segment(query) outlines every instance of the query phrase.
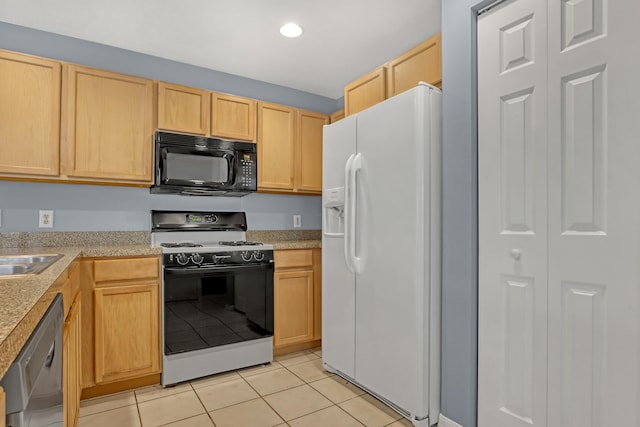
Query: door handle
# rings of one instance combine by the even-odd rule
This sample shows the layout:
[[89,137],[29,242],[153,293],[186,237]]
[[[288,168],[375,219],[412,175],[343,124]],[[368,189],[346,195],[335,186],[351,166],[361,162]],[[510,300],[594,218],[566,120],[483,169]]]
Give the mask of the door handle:
[[350,220],[351,224],[350,228],[349,249],[349,257],[352,263],[353,269],[356,274],[361,274],[362,270],[362,259],[356,256],[356,243],[355,243],[358,225],[356,221],[356,206],[358,190],[356,179],[357,172],[362,169],[362,153],[357,153],[353,159],[349,174],[352,188],[352,192],[350,200]]
[[352,224],[350,215],[351,211],[351,206],[352,188],[350,180],[351,175],[350,173],[355,155],[356,154],[351,154],[348,159],[345,165],[344,175],[345,183],[345,193],[344,216],[345,220],[344,241],[344,256],[347,267],[352,273],[356,273],[354,268],[350,258],[350,236]]
[[520,249],[515,248],[510,251],[510,256],[515,260],[520,260],[522,253]]

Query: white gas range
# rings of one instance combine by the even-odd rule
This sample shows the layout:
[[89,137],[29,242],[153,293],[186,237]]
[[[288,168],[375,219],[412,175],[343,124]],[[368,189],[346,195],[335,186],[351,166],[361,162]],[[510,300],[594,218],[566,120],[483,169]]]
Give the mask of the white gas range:
[[162,307],[163,362],[162,385],[168,385],[217,373],[269,362],[272,358],[273,314],[273,246],[246,241],[246,215],[242,212],[214,212],[152,211],[152,246],[162,247],[163,280]]

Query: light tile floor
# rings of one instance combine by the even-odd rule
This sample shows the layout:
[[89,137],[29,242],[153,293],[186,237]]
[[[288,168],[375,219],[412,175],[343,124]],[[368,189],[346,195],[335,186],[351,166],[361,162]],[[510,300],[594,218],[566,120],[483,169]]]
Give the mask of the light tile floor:
[[364,391],[322,368],[320,348],[277,357],[271,364],[215,375],[166,388],[157,385],[83,401],[80,410],[79,427],[150,427],[159,426],[182,427],[263,427],[278,426],[317,427],[388,426],[392,427],[411,426],[409,422]]

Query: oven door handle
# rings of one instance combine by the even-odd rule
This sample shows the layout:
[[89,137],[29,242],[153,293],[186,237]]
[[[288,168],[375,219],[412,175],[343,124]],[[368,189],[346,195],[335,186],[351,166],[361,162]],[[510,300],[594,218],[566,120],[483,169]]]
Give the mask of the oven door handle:
[[164,271],[166,275],[188,275],[214,273],[222,273],[232,271],[241,271],[254,269],[259,270],[273,269],[274,267],[273,263],[266,264],[255,264],[243,265],[223,266],[201,267],[165,267]]

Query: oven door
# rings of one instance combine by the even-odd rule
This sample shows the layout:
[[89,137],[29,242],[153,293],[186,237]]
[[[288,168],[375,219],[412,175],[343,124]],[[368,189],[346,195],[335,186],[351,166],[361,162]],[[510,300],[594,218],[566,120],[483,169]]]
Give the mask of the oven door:
[[209,267],[164,267],[163,310],[164,323],[163,330],[165,355],[180,353],[273,336],[273,264],[269,264]]

